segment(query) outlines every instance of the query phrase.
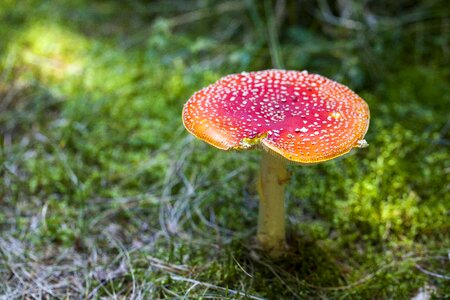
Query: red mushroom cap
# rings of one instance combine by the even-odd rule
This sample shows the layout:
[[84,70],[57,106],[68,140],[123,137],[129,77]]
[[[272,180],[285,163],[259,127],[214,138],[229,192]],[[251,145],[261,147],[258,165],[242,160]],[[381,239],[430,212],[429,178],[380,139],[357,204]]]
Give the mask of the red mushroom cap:
[[317,74],[309,74],[305,71],[266,70],[255,72],[235,74],[224,77],[215,83],[195,93],[183,107],[183,123],[187,130],[195,136],[220,149],[247,149],[260,144],[265,148],[291,161],[308,164],[329,160],[347,153],[354,147],[362,147],[368,145],[363,139],[369,124],[369,108],[362,98],[345,86]]

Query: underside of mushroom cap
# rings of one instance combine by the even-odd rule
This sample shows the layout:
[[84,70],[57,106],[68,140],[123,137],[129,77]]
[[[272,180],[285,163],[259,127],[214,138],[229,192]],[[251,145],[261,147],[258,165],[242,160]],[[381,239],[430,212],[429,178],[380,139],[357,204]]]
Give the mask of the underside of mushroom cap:
[[231,149],[240,150],[248,149],[260,145],[266,149],[291,161],[304,164],[322,162],[345,154],[355,147],[367,145],[363,139],[368,128],[370,115],[368,105],[356,94],[345,86],[317,74],[309,74],[305,71],[266,70],[262,71],[236,74],[227,76],[194,94],[185,105],[183,111],[183,123],[187,130],[195,136],[220,149],[227,150]]

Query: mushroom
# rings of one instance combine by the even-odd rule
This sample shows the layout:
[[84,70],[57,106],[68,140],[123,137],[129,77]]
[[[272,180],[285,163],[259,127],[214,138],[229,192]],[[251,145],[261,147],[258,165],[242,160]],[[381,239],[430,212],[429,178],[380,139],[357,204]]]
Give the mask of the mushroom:
[[287,167],[288,162],[307,165],[327,161],[350,152],[354,148],[361,148],[368,145],[364,139],[369,123],[369,109],[365,101],[347,87],[317,74],[310,74],[306,71],[289,71],[277,69],[229,75],[194,94],[185,104],[182,117],[185,128],[196,137],[222,150],[245,150],[257,148],[263,148],[258,181],[259,202],[259,213],[257,238],[263,249],[276,256],[281,253],[285,247],[285,219],[284,188],[289,179]]

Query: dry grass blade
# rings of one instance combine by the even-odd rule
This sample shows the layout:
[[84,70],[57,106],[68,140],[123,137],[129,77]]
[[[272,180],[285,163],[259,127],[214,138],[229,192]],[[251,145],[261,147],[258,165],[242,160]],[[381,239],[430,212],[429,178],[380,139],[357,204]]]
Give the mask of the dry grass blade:
[[234,296],[240,296],[244,298],[259,300],[264,300],[264,298],[263,298],[248,294],[244,292],[231,289],[211,284],[206,282],[202,282],[194,279],[182,277],[177,275],[171,275],[170,279],[177,281],[188,282],[194,284],[194,285],[190,287],[191,290],[197,286],[201,286],[205,287],[209,289],[213,289],[223,291]]
[[168,263],[156,258],[149,256],[147,256],[148,261],[152,267],[172,273],[182,274],[186,274],[191,272],[192,271],[188,266],[182,265],[177,265]]
[[169,24],[174,27],[184,25],[201,20],[204,18],[212,17],[214,15],[219,15],[230,12],[238,11],[244,9],[245,5],[240,1],[230,1],[228,2],[221,3],[214,7],[209,9],[201,9],[183,14],[170,19],[169,20]]
[[415,267],[422,272],[433,277],[434,277],[446,280],[450,280],[450,276],[446,275],[444,275],[429,271],[423,268],[421,265],[417,264],[416,263]]

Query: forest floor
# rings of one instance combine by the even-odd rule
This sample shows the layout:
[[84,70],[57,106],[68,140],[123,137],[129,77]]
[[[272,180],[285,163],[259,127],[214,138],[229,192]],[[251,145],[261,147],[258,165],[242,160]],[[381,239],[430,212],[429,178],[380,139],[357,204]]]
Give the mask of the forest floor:
[[[212,19],[204,9],[166,13],[164,9],[135,0],[121,5],[119,1],[6,1],[0,3],[0,132],[1,136],[0,221],[0,298],[118,298],[122,299],[181,298],[303,299],[307,298],[372,299],[409,299],[419,295],[440,298],[450,295],[450,156],[449,85],[448,50],[444,46],[429,54],[426,42],[414,41],[419,45],[408,53],[408,46],[392,52],[394,63],[376,60],[364,51],[368,62],[362,68],[352,44],[327,44],[327,40],[297,28],[289,32],[300,46],[271,40],[259,43],[258,32],[244,37],[250,39],[244,48],[234,39],[243,25],[234,22],[233,15],[254,15],[258,12],[231,0],[211,7]],[[364,98],[371,108],[371,124],[366,138],[370,146],[338,160],[311,166],[290,166],[291,178],[286,194],[289,251],[279,259],[270,259],[255,246],[258,201],[255,183],[260,153],[256,151],[225,153],[195,139],[183,127],[180,117],[183,105],[195,91],[230,73],[267,68],[281,56],[287,68],[308,70],[344,82]],[[227,25],[219,37],[206,34],[202,20]],[[317,48],[303,48],[302,43],[309,38]],[[328,51],[333,51],[334,63],[326,60]],[[408,54],[415,57],[402,60],[397,57]],[[380,43],[385,51],[392,50],[389,45]]]

